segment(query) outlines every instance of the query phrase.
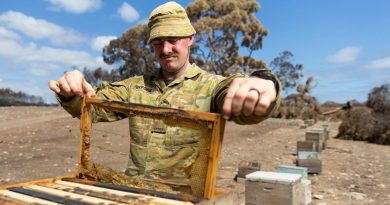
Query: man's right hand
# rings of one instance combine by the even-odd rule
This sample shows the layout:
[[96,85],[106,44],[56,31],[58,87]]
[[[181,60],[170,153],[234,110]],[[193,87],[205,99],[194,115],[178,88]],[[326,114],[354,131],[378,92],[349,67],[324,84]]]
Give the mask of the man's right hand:
[[56,93],[62,96],[66,97],[81,96],[85,95],[88,97],[93,97],[95,96],[95,92],[91,85],[87,82],[80,71],[75,70],[73,71],[67,72],[61,77],[56,81],[52,80],[49,81],[49,88]]

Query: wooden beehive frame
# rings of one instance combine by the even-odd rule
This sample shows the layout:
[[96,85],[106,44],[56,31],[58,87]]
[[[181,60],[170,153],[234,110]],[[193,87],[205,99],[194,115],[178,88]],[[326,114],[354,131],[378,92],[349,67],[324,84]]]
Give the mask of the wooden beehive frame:
[[110,101],[94,98],[84,98],[82,104],[80,122],[80,150],[79,173],[81,173],[88,168],[88,165],[91,164],[91,159],[89,150],[92,125],[92,116],[93,106],[99,107],[119,112],[125,113],[128,115],[135,115],[155,118],[156,119],[161,119],[167,122],[176,123],[187,126],[200,127],[204,129],[212,129],[210,139],[210,145],[206,178],[204,189],[204,197],[210,199],[215,193],[215,186],[222,141],[224,131],[225,121],[219,114],[194,111],[174,109],[172,108],[164,108],[145,105],[126,103],[115,101]]
[[13,205],[38,204],[125,204],[142,204],[165,205],[179,205],[202,204],[209,204],[208,201],[198,197],[171,194],[167,193],[151,191],[128,187],[119,186],[81,179],[74,175],[65,176],[43,179],[16,184],[0,187],[0,205]]

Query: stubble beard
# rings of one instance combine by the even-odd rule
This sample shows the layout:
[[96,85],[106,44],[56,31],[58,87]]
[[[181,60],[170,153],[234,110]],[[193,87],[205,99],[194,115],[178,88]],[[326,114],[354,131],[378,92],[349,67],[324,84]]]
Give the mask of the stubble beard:
[[[181,65],[172,67],[174,69],[169,69],[168,67],[169,61],[164,67],[163,64],[164,63],[160,63],[164,79],[169,80],[173,80],[179,77],[185,73],[184,71],[185,71],[189,63],[188,58],[189,60],[189,52],[186,59]],[[161,62],[162,61],[164,61],[164,59],[173,57],[176,62],[180,63],[179,60],[178,55],[176,54],[173,54],[169,55],[160,55]],[[182,72],[184,73],[181,73]]]

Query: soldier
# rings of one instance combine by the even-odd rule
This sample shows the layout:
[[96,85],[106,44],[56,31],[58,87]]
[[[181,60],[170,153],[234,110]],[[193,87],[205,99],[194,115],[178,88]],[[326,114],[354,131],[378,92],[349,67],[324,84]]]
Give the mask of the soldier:
[[[83,95],[111,100],[165,107],[220,113],[225,119],[232,120],[240,124],[254,124],[266,119],[278,106],[280,92],[280,83],[269,70],[257,70],[248,77],[240,74],[224,77],[207,73],[196,65],[189,62],[190,49],[196,32],[189,20],[184,8],[175,2],[169,2],[158,7],[151,12],[148,23],[149,31],[148,43],[150,43],[161,68],[152,75],[131,77],[122,81],[109,84],[104,82],[101,87],[94,90],[78,70],[67,72],[56,81],[50,80],[49,85],[50,89],[55,92],[58,100],[62,107],[74,117],[80,117],[80,100]],[[153,179],[161,179],[190,185],[190,174],[187,170],[191,167],[197,155],[200,130],[166,126],[162,121],[131,116],[129,120],[130,132],[130,151],[128,167],[125,173],[130,176],[135,176]],[[94,122],[121,120],[127,116],[100,109],[94,116]],[[195,194],[191,189],[189,193]]]

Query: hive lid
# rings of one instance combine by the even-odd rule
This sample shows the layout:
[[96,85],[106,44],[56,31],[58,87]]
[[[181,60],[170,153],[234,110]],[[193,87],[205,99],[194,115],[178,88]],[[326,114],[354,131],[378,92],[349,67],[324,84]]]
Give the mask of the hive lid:
[[311,132],[309,131],[314,132],[323,132],[324,130],[324,128],[322,127],[316,127],[312,128],[311,130],[308,131]]
[[308,169],[305,167],[294,166],[282,165],[278,165],[276,169],[276,172],[281,173],[285,173],[300,174],[302,176],[302,180],[307,178]]
[[261,182],[259,181],[274,183],[288,184],[295,183],[301,180],[301,175],[299,174],[285,173],[271,172],[257,171],[250,174],[246,175],[246,179],[250,181],[256,181]]

